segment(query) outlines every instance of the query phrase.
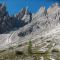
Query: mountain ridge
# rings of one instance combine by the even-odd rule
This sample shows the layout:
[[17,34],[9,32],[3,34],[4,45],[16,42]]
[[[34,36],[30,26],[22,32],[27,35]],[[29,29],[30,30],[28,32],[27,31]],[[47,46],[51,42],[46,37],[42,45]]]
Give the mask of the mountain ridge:
[[[21,51],[25,52],[25,50],[28,51],[26,50],[29,42],[30,41],[32,42],[32,46],[33,48],[31,49],[35,50],[35,49],[37,50],[38,48],[38,52],[40,52],[42,51],[42,54],[45,54],[46,51],[49,51],[49,53],[55,49],[59,51],[60,51],[60,6],[59,8],[58,4],[55,3],[54,5],[46,10],[44,6],[40,8],[38,12],[34,14],[28,11],[29,10],[24,8],[15,16],[9,16],[7,13],[7,17],[4,13],[4,15],[2,14],[1,16],[3,17],[0,17],[1,18],[0,23],[1,23],[0,26],[1,26],[0,29],[0,49],[1,51],[5,51],[9,50],[10,52],[10,48],[12,51]],[[58,56],[55,54],[54,53],[51,59],[51,60],[56,59],[57,59],[55,56],[55,55]],[[32,60],[30,59],[31,57],[29,58],[26,58],[26,60]],[[1,34],[1,30],[2,28],[2,32]],[[58,51],[54,51],[55,53]],[[4,28],[5,30],[3,33]],[[6,33],[4,32],[9,31]],[[43,56],[42,56],[43,58],[45,57]],[[40,59],[43,60],[45,59]],[[14,27],[14,31],[13,29]],[[41,53],[37,53],[39,54]],[[60,55],[59,56],[60,58]]]

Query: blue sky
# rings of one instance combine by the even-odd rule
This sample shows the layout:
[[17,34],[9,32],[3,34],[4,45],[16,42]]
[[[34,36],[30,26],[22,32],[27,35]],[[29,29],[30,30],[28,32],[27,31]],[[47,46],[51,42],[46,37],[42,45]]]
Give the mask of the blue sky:
[[[16,14],[24,7],[28,7],[29,10],[34,13],[37,12],[41,5],[43,5],[47,8],[53,4],[55,2],[60,2],[60,0],[48,0],[50,1],[46,0],[0,0],[0,3],[6,3],[7,11],[8,11],[10,15]],[[47,2],[46,3],[46,1],[47,1]]]

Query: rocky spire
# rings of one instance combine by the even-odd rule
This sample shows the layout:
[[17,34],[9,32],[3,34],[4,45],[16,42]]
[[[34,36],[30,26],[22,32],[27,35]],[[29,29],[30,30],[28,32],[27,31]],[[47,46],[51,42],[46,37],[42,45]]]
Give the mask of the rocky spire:
[[24,8],[20,9],[22,10],[15,16],[19,19],[22,19],[26,11],[26,9]]
[[25,22],[26,23],[30,22],[32,18],[32,16],[31,12],[28,11],[28,7],[24,8],[20,9],[22,10],[15,16],[19,19],[17,20],[21,20]]
[[48,8],[47,13],[50,14],[57,10],[59,8],[59,4],[57,3],[53,4],[52,6]]
[[41,15],[46,15],[47,13],[47,12],[44,6],[42,6],[39,11],[40,11]]
[[42,17],[47,15],[47,11],[44,6],[41,6],[37,13],[35,15],[34,13],[33,19],[37,17],[38,18]]

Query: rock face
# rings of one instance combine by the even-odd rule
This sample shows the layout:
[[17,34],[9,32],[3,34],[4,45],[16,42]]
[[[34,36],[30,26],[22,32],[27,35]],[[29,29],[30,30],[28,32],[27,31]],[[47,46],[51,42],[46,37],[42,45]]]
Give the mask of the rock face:
[[32,13],[27,10],[29,9],[25,8],[20,9],[22,10],[15,16],[19,19],[18,20],[20,19],[26,23],[27,23],[31,22],[32,18]]
[[58,9],[59,7],[60,6],[56,3],[51,6],[53,7],[48,8],[47,13],[48,11],[48,15],[49,14],[55,11],[55,9]]

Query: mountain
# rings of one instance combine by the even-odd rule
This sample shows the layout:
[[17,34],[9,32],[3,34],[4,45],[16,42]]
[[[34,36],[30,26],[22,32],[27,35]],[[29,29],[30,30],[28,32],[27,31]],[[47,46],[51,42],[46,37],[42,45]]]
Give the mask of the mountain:
[[[23,49],[27,49],[25,48],[29,45],[27,45],[30,40],[31,40],[33,48],[36,47],[36,50],[37,48],[39,52],[40,51],[44,52],[48,51],[49,47],[50,49],[51,50],[56,49],[60,51],[60,6],[56,3],[50,7],[46,10],[45,7],[42,6],[39,10],[37,10],[39,11],[34,14],[28,11],[28,9],[24,8],[18,13],[14,16],[9,16],[8,11],[7,13],[5,5],[3,8],[5,8],[5,10],[2,9],[2,12],[0,14],[1,14],[0,19],[0,50],[5,50],[9,48],[13,47],[14,52],[15,50],[20,51],[26,51]],[[53,56],[51,60],[55,59],[58,60],[57,57],[55,57],[54,53]],[[27,58],[26,60],[32,60],[34,59],[30,59],[32,57],[29,57],[29,59]],[[1,12],[1,7],[4,5],[1,5],[0,10]]]
[[32,13],[27,10],[29,9],[25,8],[20,9],[22,10],[15,16],[19,19],[18,20],[20,19],[26,23],[27,23],[31,22],[32,18]]
[[[33,15],[29,12],[24,8],[22,9],[20,13],[19,13],[15,16],[9,16],[9,14],[6,10],[6,6],[2,4],[0,4],[0,34],[5,33],[11,32],[10,31],[18,28],[23,26],[27,24],[31,21],[32,16]],[[28,18],[27,19],[27,17],[28,17]]]

